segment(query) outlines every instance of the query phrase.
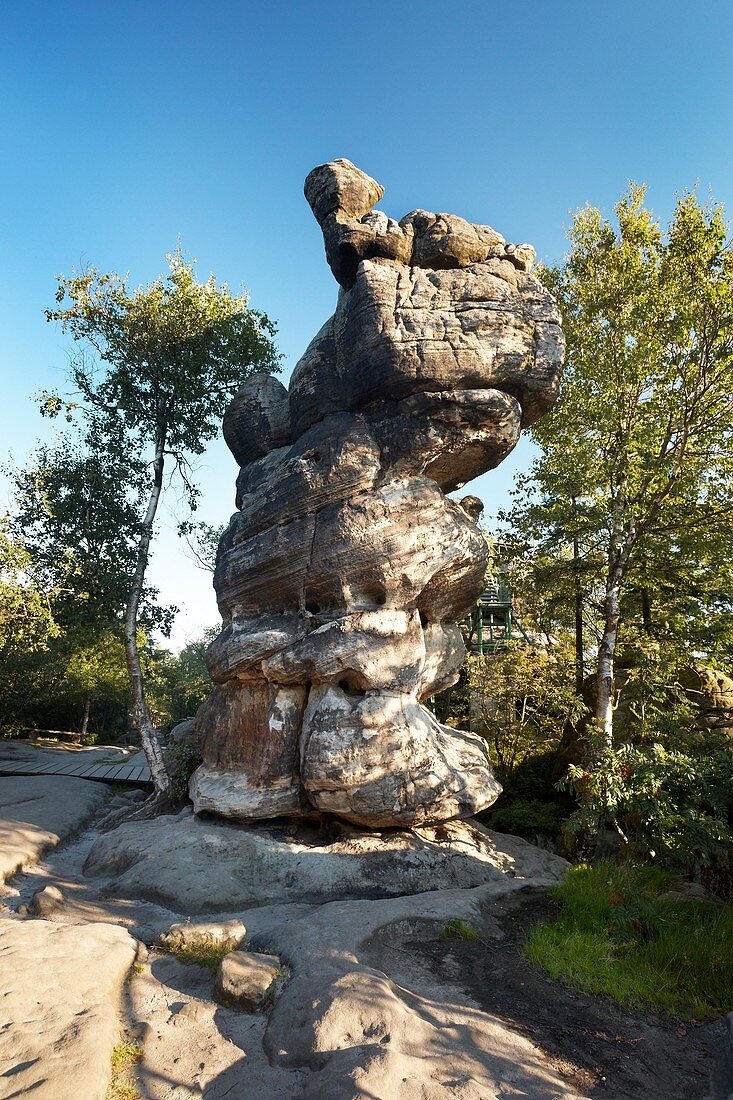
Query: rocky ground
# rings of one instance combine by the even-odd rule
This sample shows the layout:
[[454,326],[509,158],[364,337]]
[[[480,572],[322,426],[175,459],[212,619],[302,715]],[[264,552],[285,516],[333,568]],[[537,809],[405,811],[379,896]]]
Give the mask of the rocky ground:
[[[457,829],[423,835],[391,834],[381,853],[352,831],[315,835],[281,828],[249,831],[183,815],[101,831],[116,793],[99,784],[56,777],[44,779],[0,778],[0,812],[6,881],[0,911],[0,1098],[31,1096],[36,1100],[95,1100],[106,1096],[114,1047],[122,1035],[142,1057],[126,1074],[142,1099],[165,1100],[244,1098],[482,1100],[497,1097],[726,1099],[733,1088],[724,1024],[687,1028],[673,1020],[624,1010],[605,998],[573,994],[529,965],[518,949],[529,925],[548,911],[546,888],[564,874],[563,861],[515,839]],[[260,1010],[249,1013],[214,999],[214,973],[204,966],[187,963],[157,947],[159,935],[177,921],[192,935],[191,922],[241,921],[246,928],[241,957],[246,971],[252,951],[275,957],[273,982]],[[479,933],[476,941],[443,937],[450,920],[468,921]],[[108,1092],[110,1100],[131,1095],[121,1078]]]

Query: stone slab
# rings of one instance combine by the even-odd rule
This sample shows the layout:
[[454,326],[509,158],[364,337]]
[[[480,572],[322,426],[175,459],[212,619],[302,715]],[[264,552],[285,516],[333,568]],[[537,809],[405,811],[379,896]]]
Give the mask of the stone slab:
[[110,1079],[112,1050],[118,1038],[118,1003],[123,982],[135,958],[136,942],[124,929],[111,925],[65,926],[38,920],[1,920],[0,925],[0,1002],[3,1011],[0,1026],[0,1100],[30,1096],[37,1100],[103,1100]]

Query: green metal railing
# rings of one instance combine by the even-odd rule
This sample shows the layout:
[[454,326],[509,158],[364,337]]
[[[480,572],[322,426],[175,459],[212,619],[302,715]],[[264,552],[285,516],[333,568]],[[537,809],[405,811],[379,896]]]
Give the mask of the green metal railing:
[[495,652],[512,639],[515,626],[523,637],[528,640],[525,632],[513,613],[512,598],[509,590],[501,581],[487,588],[482,595],[467,621],[471,638],[469,648],[472,653],[482,655]]

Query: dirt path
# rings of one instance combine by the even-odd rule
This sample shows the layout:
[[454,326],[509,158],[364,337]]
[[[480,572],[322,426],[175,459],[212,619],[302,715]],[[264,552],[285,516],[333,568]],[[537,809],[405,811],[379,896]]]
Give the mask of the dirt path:
[[382,933],[373,947],[375,961],[398,972],[411,957],[413,966],[423,967],[439,982],[457,985],[482,1008],[537,1044],[576,1090],[596,1100],[700,1100],[712,1096],[727,1100],[733,1089],[733,1052],[724,1022],[693,1026],[667,1016],[629,1010],[607,997],[574,992],[533,965],[521,953],[521,946],[534,922],[550,918],[556,913],[545,892],[528,889],[510,898],[485,904],[478,940],[437,939],[414,933],[387,947]]

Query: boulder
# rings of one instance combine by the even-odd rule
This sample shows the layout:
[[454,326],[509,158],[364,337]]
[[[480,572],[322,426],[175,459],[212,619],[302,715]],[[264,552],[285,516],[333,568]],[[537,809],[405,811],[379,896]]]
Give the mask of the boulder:
[[169,741],[174,745],[182,749],[189,749],[195,751],[200,751],[201,734],[197,726],[195,717],[190,717],[181,721],[174,726],[169,735]]
[[337,685],[311,690],[303,725],[300,774],[309,799],[319,808],[361,825],[385,827],[422,824],[437,819],[470,817],[495,801],[502,789],[494,778],[485,742],[477,735],[452,730],[440,725],[434,715],[409,694],[345,691]]
[[48,885],[35,892],[28,906],[29,915],[47,919],[63,908],[65,901],[62,891],[54,885]]
[[[31,776],[14,775],[0,778],[0,882],[17,871],[34,862],[47,850],[56,846],[60,840],[76,831],[107,799],[110,789],[104,784],[71,777],[47,775]],[[51,756],[52,763],[58,763],[58,754]],[[34,751],[34,757],[42,756]]]
[[243,465],[288,442],[290,430],[288,393],[284,386],[270,375],[255,375],[241,387],[228,407],[223,420],[223,436],[238,464]]
[[377,610],[359,611],[330,621],[312,630],[301,640],[277,653],[263,663],[264,674],[269,679],[280,684],[331,683],[342,681],[348,689],[409,691],[417,680],[425,664],[425,641],[417,610],[408,611],[385,608]]
[[242,943],[246,935],[246,928],[240,920],[234,919],[228,921],[191,923],[191,922],[175,923],[159,935],[159,943],[169,950],[189,947],[214,946],[235,949]]
[[96,839],[85,864],[85,873],[93,879],[103,879],[115,894],[157,902],[179,913],[192,916],[231,912],[283,902],[314,903],[350,898],[400,897],[433,890],[470,888],[494,883],[497,889],[519,884],[550,885],[562,881],[568,866],[565,860],[518,838],[490,832],[473,823],[456,821],[410,829],[367,830],[335,825],[330,831],[305,822],[271,823],[237,827],[217,820],[197,817],[189,808],[178,815],[124,824]]
[[720,670],[707,666],[698,666],[683,668],[679,675],[680,683],[687,697],[695,707],[703,724],[714,729],[730,730],[733,734],[733,679]]
[[248,1012],[255,1012],[267,1008],[274,1000],[277,980],[282,973],[280,959],[276,956],[251,952],[233,951],[224,957],[218,969],[213,990],[214,999],[220,1003],[232,1008]]
[[197,812],[221,812],[226,816],[247,820],[298,814],[301,802],[301,786],[298,773],[299,738],[307,692],[304,684],[288,685],[253,679],[249,681],[234,680],[216,688],[199,709],[196,721],[202,736],[201,750],[203,762],[190,779],[189,791]]

